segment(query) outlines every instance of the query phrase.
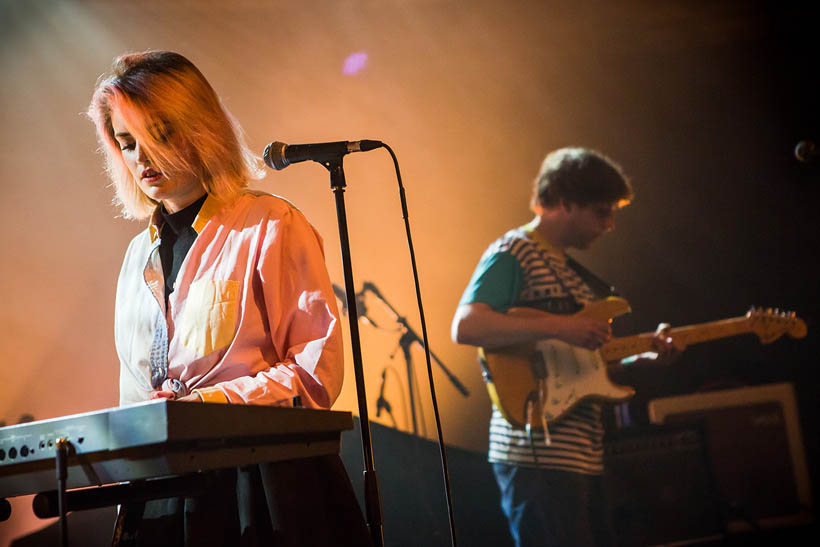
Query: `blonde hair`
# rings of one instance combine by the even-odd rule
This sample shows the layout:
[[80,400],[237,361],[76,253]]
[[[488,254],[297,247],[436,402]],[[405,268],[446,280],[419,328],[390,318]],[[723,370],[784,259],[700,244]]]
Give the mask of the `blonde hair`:
[[97,136],[106,160],[106,169],[115,189],[114,203],[121,207],[124,218],[145,219],[152,213],[158,203],[142,192],[124,162],[120,146],[115,137],[111,119],[112,110],[117,110],[134,139],[139,142],[154,165],[164,172],[186,172],[198,176],[207,193],[222,201],[230,202],[240,194],[249,182],[264,175],[259,158],[247,148],[240,125],[222,104],[217,94],[199,70],[184,56],[170,51],[148,51],[123,55],[114,60],[111,73],[99,78],[87,113],[96,126]]

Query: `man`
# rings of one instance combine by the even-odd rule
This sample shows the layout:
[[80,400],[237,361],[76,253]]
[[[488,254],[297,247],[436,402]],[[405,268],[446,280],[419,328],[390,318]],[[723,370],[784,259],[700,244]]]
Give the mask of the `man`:
[[[618,165],[598,152],[582,148],[564,148],[548,154],[535,181],[531,205],[536,217],[527,225],[511,230],[491,244],[481,259],[460,302],[452,324],[452,338],[457,342],[491,349],[545,339],[555,339],[594,351],[612,338],[608,321],[571,315],[587,303],[609,296],[608,287],[565,254],[566,249],[586,249],[602,235],[614,229],[614,213],[630,201],[634,192]],[[604,545],[612,543],[602,488],[602,403],[585,399],[560,420],[549,423],[550,444],[540,430],[529,435],[508,422],[496,407],[491,418],[489,455],[501,493],[502,505],[517,546],[549,546]],[[678,351],[661,325],[655,339],[657,356],[668,359]],[[531,307],[542,312],[525,316],[505,313],[512,307]]]

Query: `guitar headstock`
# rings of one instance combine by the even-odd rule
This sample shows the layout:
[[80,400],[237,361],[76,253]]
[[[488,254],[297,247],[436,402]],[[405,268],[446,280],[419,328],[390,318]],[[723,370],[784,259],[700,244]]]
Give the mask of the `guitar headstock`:
[[782,311],[778,309],[766,308],[768,309],[760,309],[753,307],[747,312],[746,316],[750,324],[750,330],[759,336],[761,343],[765,344],[773,342],[779,338],[785,333],[794,338],[802,338],[806,336],[807,332],[807,327],[804,321],[796,316],[795,312]]

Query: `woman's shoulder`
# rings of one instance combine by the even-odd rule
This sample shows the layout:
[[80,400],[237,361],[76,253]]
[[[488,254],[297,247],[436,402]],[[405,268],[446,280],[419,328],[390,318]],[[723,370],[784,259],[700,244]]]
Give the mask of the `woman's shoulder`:
[[133,237],[128,245],[127,252],[130,253],[145,248],[149,248],[152,242],[152,226],[147,226]]
[[126,249],[123,261],[123,269],[125,269],[130,265],[136,265],[135,267],[144,266],[146,262],[152,246],[151,229],[147,227],[132,238]]
[[273,219],[286,217],[292,215],[299,217],[303,216],[302,212],[290,201],[284,197],[258,190],[246,190],[239,198],[234,206],[253,216],[268,217]]
[[298,210],[298,208],[290,201],[284,197],[259,190],[250,189],[246,189],[238,199],[238,203],[242,204],[247,207],[266,209],[273,211],[281,211]]

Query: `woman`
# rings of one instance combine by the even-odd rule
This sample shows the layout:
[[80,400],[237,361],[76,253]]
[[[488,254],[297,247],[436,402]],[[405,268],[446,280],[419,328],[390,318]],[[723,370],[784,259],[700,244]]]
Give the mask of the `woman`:
[[304,406],[329,408],[340,391],[343,375],[343,356],[336,303],[324,262],[321,239],[297,209],[281,198],[245,191],[249,180],[261,175],[256,159],[242,142],[240,129],[198,69],[181,55],[170,52],[147,52],[121,56],[115,61],[113,73],[99,82],[89,109],[107,160],[108,171],[125,218],[150,219],[149,227],[133,239],[127,251],[118,284],[115,321],[117,350],[121,361],[120,402],[124,404],[156,397],[241,403],[287,404],[298,394]]
[[[321,238],[296,208],[284,199],[246,189],[248,181],[261,175],[258,159],[245,146],[240,129],[200,71],[186,58],[174,52],[152,51],[119,56],[110,75],[99,80],[89,109],[116,193],[115,201],[126,218],[149,221],[148,227],[133,239],[126,253],[116,290],[115,340],[120,362],[120,404],[160,397],[185,401],[290,405],[297,395],[304,407],[329,408],[340,392],[343,376],[343,352],[336,303],[324,262]],[[233,544],[249,527],[259,531],[258,515],[276,481],[261,482],[258,469],[223,472],[223,492],[206,498],[149,502],[142,530],[143,543]],[[329,482],[340,481],[343,497],[351,492],[338,457],[324,466]],[[271,504],[288,506],[314,502],[304,493],[290,493],[302,498]],[[285,474],[291,477],[317,473],[312,469],[290,468]],[[230,499],[239,484],[236,503],[225,504],[225,492]],[[263,522],[261,538],[277,528]],[[342,505],[356,502],[350,495]]]

